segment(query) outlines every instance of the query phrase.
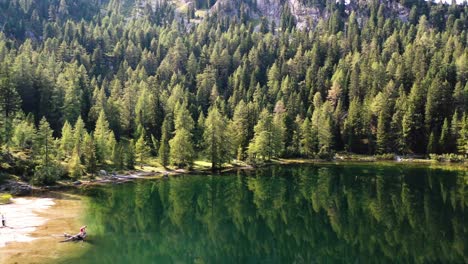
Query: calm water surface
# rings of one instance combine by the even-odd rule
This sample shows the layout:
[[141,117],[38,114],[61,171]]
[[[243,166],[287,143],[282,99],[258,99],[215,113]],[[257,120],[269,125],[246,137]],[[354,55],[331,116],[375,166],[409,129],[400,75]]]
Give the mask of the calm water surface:
[[79,258],[64,259],[63,263],[285,263],[467,263],[467,187],[468,173],[462,170],[451,171],[400,165],[347,164],[343,165],[303,165],[271,167],[251,172],[241,172],[219,176],[196,176],[190,175],[157,181],[142,181],[130,184],[99,187],[94,187],[85,191],[86,195],[91,197],[88,207],[86,219],[89,229],[91,247]]

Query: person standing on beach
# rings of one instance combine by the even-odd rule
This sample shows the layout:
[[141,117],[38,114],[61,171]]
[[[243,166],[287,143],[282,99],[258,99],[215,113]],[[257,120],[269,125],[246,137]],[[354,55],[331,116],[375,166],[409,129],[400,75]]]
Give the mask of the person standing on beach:
[[2,227],[6,227],[6,220],[4,215],[3,214],[1,215],[2,221]]

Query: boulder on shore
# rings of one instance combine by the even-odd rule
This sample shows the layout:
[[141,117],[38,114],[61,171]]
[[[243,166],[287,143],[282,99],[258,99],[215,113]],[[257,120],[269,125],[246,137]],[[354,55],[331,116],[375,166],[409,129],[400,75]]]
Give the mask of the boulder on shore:
[[26,183],[13,181],[7,181],[6,183],[0,186],[0,192],[7,192],[15,196],[26,196],[31,194],[33,187],[30,185]]

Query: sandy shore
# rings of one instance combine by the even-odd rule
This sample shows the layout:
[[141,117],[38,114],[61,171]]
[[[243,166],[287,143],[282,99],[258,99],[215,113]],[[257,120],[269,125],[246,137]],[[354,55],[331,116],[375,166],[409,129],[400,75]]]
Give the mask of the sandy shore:
[[63,238],[63,233],[77,233],[81,224],[79,217],[79,213],[84,207],[82,199],[78,196],[65,194],[50,195],[56,197],[34,198],[19,198],[13,199],[13,203],[5,205],[0,205],[0,213],[5,214],[7,227],[0,229],[0,263],[52,263],[60,258],[73,252],[78,253],[83,250],[86,245],[78,245],[75,243],[59,243]]

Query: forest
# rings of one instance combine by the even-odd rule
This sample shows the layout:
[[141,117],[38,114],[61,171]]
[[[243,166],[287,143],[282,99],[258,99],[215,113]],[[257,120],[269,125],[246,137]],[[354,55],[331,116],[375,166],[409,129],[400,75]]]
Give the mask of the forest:
[[[0,174],[15,174],[39,184],[50,184],[63,177],[78,179],[84,175],[93,175],[100,169],[117,170],[132,169],[156,158],[162,166],[191,168],[195,160],[207,160],[217,169],[234,160],[257,163],[277,158],[308,158],[331,159],[336,153],[421,155],[453,153],[464,159],[468,154],[468,93],[467,4],[442,4],[419,0],[384,1],[372,0],[349,6],[342,1],[301,1],[305,6],[315,5],[322,15],[303,28],[296,27],[295,14],[285,5],[279,23],[242,12],[249,7],[254,10],[256,1],[241,1],[240,11],[231,16],[210,12],[201,17],[196,10],[213,6],[215,1],[197,1],[185,12],[180,12],[172,1],[90,0],[0,1]],[[389,3],[397,3],[408,15],[399,16]]]

